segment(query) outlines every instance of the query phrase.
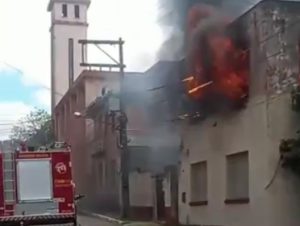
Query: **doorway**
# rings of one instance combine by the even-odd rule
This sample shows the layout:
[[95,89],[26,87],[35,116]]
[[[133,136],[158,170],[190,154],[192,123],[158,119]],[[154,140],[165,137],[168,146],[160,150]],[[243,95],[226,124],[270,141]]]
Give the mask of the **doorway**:
[[163,181],[162,177],[157,176],[156,179],[156,201],[157,219],[160,220],[164,220],[165,218],[165,196],[163,188]]

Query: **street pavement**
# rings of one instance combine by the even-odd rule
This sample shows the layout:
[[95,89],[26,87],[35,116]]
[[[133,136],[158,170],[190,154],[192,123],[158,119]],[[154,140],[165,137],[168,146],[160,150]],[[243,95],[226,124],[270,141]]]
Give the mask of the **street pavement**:
[[79,216],[78,217],[78,221],[80,225],[81,226],[118,226],[118,224],[116,224],[109,222],[93,217],[85,216],[81,215]]
[[102,220],[96,217],[93,217],[81,215],[78,218],[80,226],[123,226],[121,225],[126,226],[160,226],[162,225],[157,223],[151,222],[123,222],[122,224],[114,223],[116,222],[111,222],[106,220]]
[[[79,226],[122,226],[120,225],[127,226],[161,226],[161,225],[156,223],[150,222],[129,222],[121,224],[116,223],[105,220],[103,220],[97,217],[88,216],[84,215],[80,215],[79,214],[78,219]],[[64,224],[62,225],[54,225],[57,226],[73,226],[73,224]],[[47,225],[50,226],[55,226],[53,225]]]

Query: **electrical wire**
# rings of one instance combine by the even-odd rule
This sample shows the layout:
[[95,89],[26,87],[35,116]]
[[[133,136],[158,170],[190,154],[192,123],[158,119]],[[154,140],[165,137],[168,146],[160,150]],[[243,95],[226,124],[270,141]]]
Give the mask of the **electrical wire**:
[[16,124],[14,123],[0,123],[0,126],[10,126]]
[[[2,61],[0,61],[9,67],[15,70],[21,74],[23,74],[22,70],[21,70],[18,68],[12,65],[7,63],[8,62]],[[44,85],[39,83],[40,84],[37,84],[38,87],[46,89],[50,91],[54,91],[49,87]],[[55,91],[54,93],[57,95],[64,96],[64,94],[60,93]]]
[[3,124],[0,120],[0,126],[9,126],[21,124],[29,123],[31,121],[17,121],[9,123],[4,122]]

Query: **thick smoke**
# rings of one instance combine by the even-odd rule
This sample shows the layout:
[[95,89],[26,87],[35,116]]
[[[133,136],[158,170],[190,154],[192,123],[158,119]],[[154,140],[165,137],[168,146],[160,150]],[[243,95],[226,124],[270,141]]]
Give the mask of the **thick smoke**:
[[[179,91],[175,90],[175,85],[171,82],[182,84],[180,76],[185,76],[185,71],[180,71],[182,68],[178,67],[178,62],[161,62],[145,73],[148,78],[142,85],[135,82],[130,82],[131,86],[138,87],[144,87],[143,90],[148,90],[154,87],[165,86],[152,92],[147,91],[142,95],[133,95],[139,98],[139,102],[145,110],[145,114],[149,124],[143,126],[149,130],[149,134],[143,142],[152,150],[150,156],[138,156],[139,151],[138,149],[134,159],[134,167],[147,169],[147,163],[152,170],[162,171],[164,166],[177,162],[180,145],[180,137],[176,123],[172,122],[175,110],[172,106],[172,102],[180,103]],[[205,7],[205,10],[208,10],[209,16],[200,13],[200,17],[204,15],[205,19],[197,18],[198,14],[196,6],[196,15],[189,17],[191,7],[206,1],[190,0],[161,0],[159,5],[160,13],[158,20],[165,34],[165,41],[158,54],[158,59],[168,61],[177,61],[183,58],[190,59],[195,59],[197,63],[201,57],[196,54],[204,53],[205,42],[198,41],[211,31],[215,32],[224,33],[226,21],[223,15],[219,9],[220,8],[220,1],[216,0],[210,0],[205,2],[215,3],[219,8]],[[204,66],[207,72],[213,67],[213,62],[212,57],[206,56]],[[222,88],[223,83],[217,83]],[[193,25],[191,32],[189,25]],[[192,66],[195,63],[190,60]],[[174,81],[177,77],[180,81]],[[221,56],[223,52],[218,52]],[[174,96],[175,92],[179,96]],[[198,6],[203,8],[203,5]],[[200,60],[201,64],[204,61]],[[218,43],[216,38],[216,45]],[[189,21],[195,19],[195,21]]]
[[184,55],[184,28],[183,30],[184,24],[184,10],[178,10],[185,8],[186,3],[184,1],[168,0],[160,0],[159,3],[159,15],[158,22],[160,25],[164,35],[164,41],[157,55],[160,60],[164,60],[173,61],[181,59]]
[[[210,47],[209,43],[210,37],[217,33],[223,34],[226,26],[229,20],[223,15],[218,10],[211,6],[202,4],[199,4],[194,6],[189,10],[187,24],[187,54],[188,62],[192,65],[189,65],[190,70],[193,67],[198,66],[196,61],[202,61],[203,65],[201,65],[202,69],[206,75],[211,73],[210,71],[213,66],[214,61]],[[191,72],[194,73],[194,71]]]
[[250,8],[254,5],[258,3],[261,0],[224,0],[222,4],[222,10],[233,17],[237,17]]
[[[244,46],[242,47],[233,39],[232,34],[228,32],[230,19],[226,17],[218,10],[210,6],[200,4],[191,8],[188,15],[188,39],[189,47],[187,57],[189,65],[189,76],[186,81],[187,92],[192,98],[201,101],[206,101],[220,103],[220,101],[212,101],[211,98],[220,99],[231,102],[240,104],[244,103],[248,96],[249,56],[249,52]],[[243,32],[238,35],[242,37],[244,32]]]
[[159,16],[158,21],[164,34],[164,41],[160,49],[157,54],[158,60],[170,60],[168,61],[179,60],[186,56],[186,36],[187,14],[191,7],[197,4],[202,4],[211,5],[217,8],[221,12],[228,15],[231,15],[233,19],[239,16],[245,11],[260,1],[258,0],[249,0],[245,1],[241,0],[159,0]]

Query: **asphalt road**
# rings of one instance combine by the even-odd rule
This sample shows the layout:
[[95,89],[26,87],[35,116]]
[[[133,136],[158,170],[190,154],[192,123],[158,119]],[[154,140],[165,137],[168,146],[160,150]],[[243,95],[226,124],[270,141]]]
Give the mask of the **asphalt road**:
[[119,225],[115,224],[105,221],[101,220],[97,218],[84,216],[79,216],[78,219],[79,224],[82,226],[117,226]]

